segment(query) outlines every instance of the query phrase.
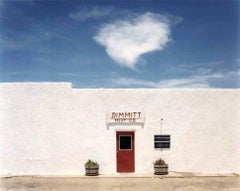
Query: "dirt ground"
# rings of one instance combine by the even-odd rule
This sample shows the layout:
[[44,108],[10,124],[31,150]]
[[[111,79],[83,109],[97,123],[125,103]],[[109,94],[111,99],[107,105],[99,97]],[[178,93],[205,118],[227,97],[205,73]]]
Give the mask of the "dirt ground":
[[129,190],[134,191],[182,191],[240,191],[240,177],[203,177],[181,178],[161,178],[157,177],[151,178],[89,178],[54,178],[32,177],[13,177],[9,178],[0,178],[0,191],[28,191],[32,190],[37,191],[79,191],[120,191],[118,190],[125,191]]

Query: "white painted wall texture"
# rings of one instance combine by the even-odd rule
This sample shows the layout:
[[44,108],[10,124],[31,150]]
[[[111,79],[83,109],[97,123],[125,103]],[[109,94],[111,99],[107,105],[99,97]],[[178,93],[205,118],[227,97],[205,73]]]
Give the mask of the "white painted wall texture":
[[[73,175],[84,174],[84,164],[88,158],[96,160],[100,165],[100,174],[116,173],[116,130],[135,130],[135,173],[153,173],[153,161],[159,157],[164,158],[169,165],[170,171],[219,173],[230,172],[240,172],[240,90],[236,89],[72,89],[70,83],[1,83],[0,88],[0,175],[10,174],[15,175]],[[106,114],[113,111],[140,111],[146,114],[145,127],[125,125],[110,126],[107,131]],[[171,134],[171,149],[161,151],[153,148],[153,135],[160,133],[160,119],[163,118],[163,133]]]

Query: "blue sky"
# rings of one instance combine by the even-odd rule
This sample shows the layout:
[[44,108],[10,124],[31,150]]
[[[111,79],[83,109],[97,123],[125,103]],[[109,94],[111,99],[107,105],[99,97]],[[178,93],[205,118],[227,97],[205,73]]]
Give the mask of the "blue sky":
[[78,88],[240,88],[240,73],[239,69],[240,63],[239,47],[240,43],[239,34],[240,1],[234,0],[219,0],[215,1],[207,0],[196,1],[184,0],[124,0],[118,1],[86,0],[65,0],[58,1],[48,0],[20,0],[16,1],[8,0],[0,0],[0,82],[72,82],[73,87]]

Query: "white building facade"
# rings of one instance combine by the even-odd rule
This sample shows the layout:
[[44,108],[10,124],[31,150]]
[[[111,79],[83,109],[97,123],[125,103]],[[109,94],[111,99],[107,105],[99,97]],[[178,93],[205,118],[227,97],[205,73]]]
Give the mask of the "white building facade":
[[[236,89],[73,89],[70,83],[1,83],[0,88],[0,175],[80,175],[85,173],[84,164],[88,159],[96,160],[100,166],[100,174],[107,174],[119,173],[123,171],[137,173],[153,173],[153,161],[160,157],[168,163],[170,171],[187,172],[219,173],[240,172],[240,91]],[[170,148],[155,148],[154,135],[170,135]],[[130,157],[128,164],[122,165],[120,160],[129,154]]]

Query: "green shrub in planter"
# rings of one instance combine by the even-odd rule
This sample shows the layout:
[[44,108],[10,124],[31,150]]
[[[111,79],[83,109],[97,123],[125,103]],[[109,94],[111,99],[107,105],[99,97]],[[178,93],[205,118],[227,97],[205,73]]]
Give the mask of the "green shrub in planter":
[[160,158],[158,159],[154,162],[154,174],[159,175],[167,175],[168,173],[168,164],[166,164],[164,160]]
[[95,176],[99,175],[99,164],[96,162],[89,159],[85,164],[85,168],[86,176]]

